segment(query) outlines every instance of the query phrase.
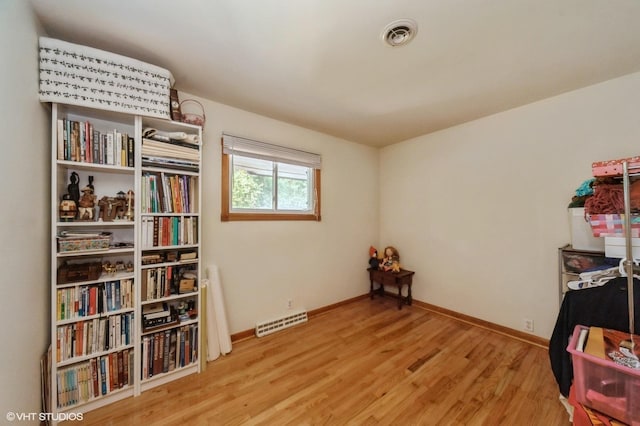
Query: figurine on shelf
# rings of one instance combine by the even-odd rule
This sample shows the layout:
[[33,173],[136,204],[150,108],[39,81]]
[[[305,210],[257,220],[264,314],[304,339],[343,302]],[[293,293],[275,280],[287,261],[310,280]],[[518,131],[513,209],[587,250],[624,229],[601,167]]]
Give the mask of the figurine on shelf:
[[189,320],[188,308],[188,304],[184,301],[181,301],[177,306],[179,317],[181,321],[185,321]]
[[396,248],[392,246],[389,246],[384,249],[384,256],[380,265],[381,270],[385,271],[400,272],[400,262],[399,264],[400,259],[399,254]]
[[117,271],[116,266],[115,264],[108,261],[106,261],[102,263],[102,268],[104,272],[110,275],[114,275],[116,272]]
[[99,200],[98,204],[100,208],[100,220],[106,222],[110,222],[122,217],[124,210],[125,202],[123,199],[104,196]]
[[79,219],[89,221],[94,219],[94,212],[96,197],[93,193],[93,189],[88,186],[82,189],[82,195],[79,201]]
[[67,188],[71,199],[75,202],[76,206],[78,205],[80,197],[80,192],[78,182],[79,184],[79,176],[76,172],[72,172],[70,178],[70,183]]
[[116,200],[115,209],[115,213],[114,220],[125,220],[126,208],[127,201],[125,191],[119,191],[115,199]]
[[134,203],[134,194],[133,190],[128,190],[127,193],[126,212],[124,216],[125,220],[133,221],[134,219],[134,213],[133,209]]
[[72,221],[75,219],[77,212],[77,206],[74,200],[72,199],[70,194],[64,194],[60,203],[59,208],[59,217],[60,221],[67,222]]

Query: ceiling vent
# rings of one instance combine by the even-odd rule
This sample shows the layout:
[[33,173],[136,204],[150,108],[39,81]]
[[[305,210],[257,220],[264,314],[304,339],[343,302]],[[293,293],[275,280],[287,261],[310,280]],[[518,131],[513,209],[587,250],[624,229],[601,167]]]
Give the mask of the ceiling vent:
[[381,35],[383,41],[391,47],[396,47],[404,45],[411,41],[417,33],[417,23],[410,19],[399,19],[388,24],[384,29]]

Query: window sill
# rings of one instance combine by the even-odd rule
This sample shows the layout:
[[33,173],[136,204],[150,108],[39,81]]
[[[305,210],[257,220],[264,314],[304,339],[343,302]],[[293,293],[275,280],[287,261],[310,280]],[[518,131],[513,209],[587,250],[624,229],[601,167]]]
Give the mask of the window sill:
[[321,217],[313,214],[285,214],[263,213],[230,213],[221,215],[221,221],[225,222],[230,221],[317,221],[321,221]]

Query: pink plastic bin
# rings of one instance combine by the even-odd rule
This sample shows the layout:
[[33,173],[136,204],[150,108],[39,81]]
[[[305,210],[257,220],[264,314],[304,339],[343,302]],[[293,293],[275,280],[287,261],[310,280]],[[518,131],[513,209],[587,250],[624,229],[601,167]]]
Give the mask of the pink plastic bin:
[[574,330],[571,340],[566,350],[571,353],[573,366],[574,378],[573,384],[577,402],[594,409],[602,413],[634,426],[640,426],[640,370],[634,369],[617,364],[612,361],[599,358],[576,350],[580,331],[589,327],[577,325]]

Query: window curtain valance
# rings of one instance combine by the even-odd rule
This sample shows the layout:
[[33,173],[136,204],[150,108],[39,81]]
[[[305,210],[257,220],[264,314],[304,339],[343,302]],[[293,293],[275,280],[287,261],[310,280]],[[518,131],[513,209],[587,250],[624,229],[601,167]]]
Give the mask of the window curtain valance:
[[39,97],[42,102],[57,102],[133,114],[170,119],[170,88],[174,79],[168,70],[130,58],[112,53],[47,37],[39,37],[40,80]]
[[263,142],[227,134],[223,134],[222,138],[223,142],[223,153],[230,155],[236,154],[248,157],[288,163],[308,167],[315,169],[321,169],[321,156],[316,154]]

